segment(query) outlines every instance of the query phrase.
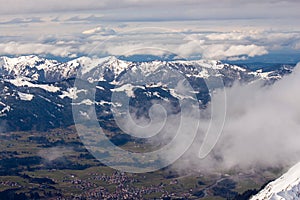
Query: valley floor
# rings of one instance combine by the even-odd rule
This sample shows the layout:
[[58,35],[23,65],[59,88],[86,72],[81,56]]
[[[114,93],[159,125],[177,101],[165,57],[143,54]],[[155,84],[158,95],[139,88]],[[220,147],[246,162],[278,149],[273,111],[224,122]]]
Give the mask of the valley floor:
[[[189,174],[179,174],[170,167],[152,173],[136,174],[122,173],[105,166],[93,157],[85,148],[80,141],[73,127],[63,129],[55,129],[44,132],[31,131],[25,132],[9,132],[0,134],[1,141],[0,146],[0,199],[201,199],[248,199],[251,194],[255,194],[262,185],[267,182],[278,177],[280,170],[272,170],[261,172],[253,172],[246,174],[231,172],[227,174],[214,174],[206,175],[192,172]],[[127,147],[134,144],[127,143]]]

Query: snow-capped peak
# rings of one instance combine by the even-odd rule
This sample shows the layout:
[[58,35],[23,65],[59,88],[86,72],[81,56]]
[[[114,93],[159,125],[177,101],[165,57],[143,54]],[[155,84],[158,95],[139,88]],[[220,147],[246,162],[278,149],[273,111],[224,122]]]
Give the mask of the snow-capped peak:
[[5,57],[0,57],[0,71],[2,76],[9,76],[18,77],[20,76],[25,77],[29,77],[33,80],[39,80],[41,75],[44,75],[43,72],[48,70],[60,64],[60,63],[55,60],[50,60],[42,58],[38,58],[40,57],[33,55],[29,55],[31,56],[22,56],[14,58]]
[[261,191],[256,195],[251,198],[251,200],[293,200],[300,199],[300,162],[291,168],[283,175],[281,177],[270,183]]
[[58,64],[59,63],[55,60],[50,60],[38,57],[39,56],[34,55],[31,55],[27,56],[22,56],[14,58],[10,58],[5,56],[0,58],[2,66],[11,67],[18,67],[20,68],[21,66],[26,67],[26,66],[32,68],[36,67],[40,69],[53,65]]
[[112,70],[117,74],[120,74],[117,72],[120,72],[124,70],[129,66],[129,62],[125,62],[127,61],[120,60],[114,56],[110,56],[102,58],[94,58],[86,57],[84,56],[68,62],[67,65],[70,66],[70,65],[75,66],[81,66],[81,73],[84,74],[88,73],[89,72],[97,67],[101,66],[102,68],[104,67],[108,68]]

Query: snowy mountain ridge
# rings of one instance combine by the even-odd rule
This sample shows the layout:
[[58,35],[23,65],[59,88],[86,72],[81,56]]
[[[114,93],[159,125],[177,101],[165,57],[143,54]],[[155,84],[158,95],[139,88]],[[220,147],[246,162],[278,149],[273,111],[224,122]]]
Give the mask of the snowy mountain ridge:
[[[149,74],[156,70],[161,66],[176,66],[175,68],[183,67],[190,68],[190,66],[199,66],[203,69],[196,75],[196,70],[192,70],[194,75],[205,78],[209,76],[210,70],[221,70],[227,67],[237,71],[245,72],[247,69],[234,65],[223,64],[219,61],[212,60],[212,61],[205,60],[185,61],[162,61],[140,62],[132,62],[121,60],[113,56],[101,58],[80,57],[76,59],[63,63],[54,60],[50,60],[33,55],[29,56],[24,56],[13,58],[5,57],[0,57],[0,75],[15,77],[26,77],[32,79],[33,81],[50,82],[55,82],[70,78],[75,78],[80,67],[81,76],[89,74],[93,71],[94,75],[99,77],[103,72],[104,68],[110,69],[114,74],[117,77],[126,70],[139,70],[145,74]],[[264,73],[260,71],[256,71],[251,73],[264,79],[268,77],[268,73]],[[94,71],[98,67],[102,68]],[[97,79],[101,81],[101,78]]]
[[251,200],[293,200],[300,199],[300,161],[299,163],[295,165],[291,168],[284,174],[280,177],[274,181],[270,183],[262,190],[256,195],[251,198]]

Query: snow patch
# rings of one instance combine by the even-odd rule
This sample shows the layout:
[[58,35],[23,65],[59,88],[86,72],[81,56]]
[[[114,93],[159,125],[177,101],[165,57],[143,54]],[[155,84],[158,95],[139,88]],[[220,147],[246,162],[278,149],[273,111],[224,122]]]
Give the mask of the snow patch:
[[124,92],[126,93],[128,97],[132,97],[136,96],[134,94],[134,88],[136,88],[136,87],[130,84],[126,84],[124,85],[123,85],[117,88],[111,89],[112,92]]
[[11,109],[11,107],[9,106],[5,106],[0,112],[0,117],[8,115],[7,114],[7,111],[8,113]]
[[54,93],[59,91],[60,89],[61,88],[52,85],[40,84],[35,84],[28,81],[24,78],[18,78],[14,79],[10,79],[5,81],[9,82],[14,85],[18,87],[24,87],[24,86],[36,88],[40,88],[49,92],[53,92]]
[[76,103],[72,103],[72,105],[93,105],[96,103],[94,102],[89,99],[85,99],[80,102]]
[[30,94],[22,93],[23,92],[18,92],[18,94],[21,100],[26,101],[31,101],[33,99],[34,95]]
[[67,91],[62,91],[62,94],[58,96],[63,99],[66,97],[69,97],[70,99],[74,99],[73,100],[78,98],[78,94],[82,92],[86,92],[85,93],[88,91],[82,89],[80,90],[79,90],[75,87],[71,88],[68,88]]

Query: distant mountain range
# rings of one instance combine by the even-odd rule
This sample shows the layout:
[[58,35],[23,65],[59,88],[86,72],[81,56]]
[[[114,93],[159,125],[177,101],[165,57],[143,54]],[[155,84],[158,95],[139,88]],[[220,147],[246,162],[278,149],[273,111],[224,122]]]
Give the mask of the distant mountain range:
[[[283,76],[292,72],[294,66],[290,65],[282,65],[273,69],[268,66],[268,70],[260,69],[250,69],[246,67],[228,64],[217,61],[200,60],[194,61],[151,61],[143,62],[125,61],[112,56],[103,58],[96,58],[82,57],[66,62],[60,62],[42,58],[32,55],[13,58],[5,57],[0,57],[0,118],[2,131],[9,130],[45,130],[51,128],[68,126],[73,124],[72,111],[72,104],[74,107],[74,100],[77,100],[77,104],[95,105],[99,121],[112,120],[111,107],[115,105],[111,101],[112,92],[119,92],[124,93],[131,98],[132,106],[136,107],[142,115],[150,107],[153,100],[158,100],[170,102],[176,107],[180,98],[192,98],[188,95],[184,96],[177,93],[174,89],[178,80],[169,75],[171,71],[189,82],[193,89],[199,103],[204,106],[210,101],[210,97],[209,90],[215,88],[207,88],[205,81],[210,80],[221,79],[226,87],[231,86],[235,81],[246,82],[261,80],[267,83],[271,83],[282,78]],[[91,102],[84,99],[84,94],[88,91],[74,87],[75,79],[82,81],[92,86],[96,84],[96,90],[95,101]],[[147,83],[142,83],[141,80],[147,80]],[[82,99],[79,103],[78,99]]]

